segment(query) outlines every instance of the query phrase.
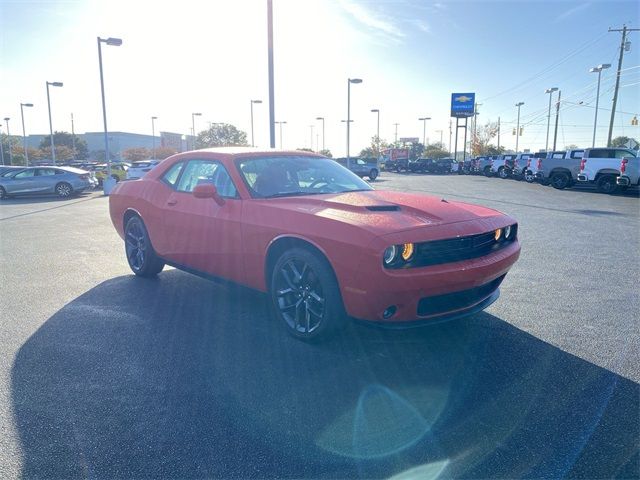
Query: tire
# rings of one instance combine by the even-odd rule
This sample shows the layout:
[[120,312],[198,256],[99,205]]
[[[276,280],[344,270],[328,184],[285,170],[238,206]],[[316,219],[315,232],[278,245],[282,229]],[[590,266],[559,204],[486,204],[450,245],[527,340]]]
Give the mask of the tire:
[[0,200],[3,200],[7,198],[8,196],[4,187],[0,186]]
[[498,176],[502,179],[507,179],[509,175],[509,174],[505,167],[499,167],[498,172]]
[[379,174],[377,169],[371,169],[368,175],[370,181],[375,181]]
[[535,181],[535,175],[530,171],[526,171],[523,176],[524,180],[528,183],[534,183]]
[[561,190],[566,188],[570,186],[571,180],[570,176],[566,173],[560,172],[552,174],[550,178],[550,182],[551,186],[557,189]]
[[73,193],[73,189],[71,185],[69,183],[65,182],[59,182],[55,187],[55,193],[61,198],[66,198],[70,197]]
[[618,188],[616,181],[616,177],[612,175],[602,175],[597,181],[596,185],[598,192],[603,193],[612,194],[617,192]]
[[133,216],[127,222],[125,228],[125,252],[129,266],[135,275],[148,278],[153,277],[160,273],[164,267],[164,262],[157,255],[153,249],[147,230],[141,218],[137,216]]
[[488,166],[484,168],[483,173],[485,177],[491,177],[492,175],[491,170],[489,166]]
[[281,325],[293,336],[304,341],[314,341],[328,338],[344,325],[346,316],[337,280],[331,267],[326,260],[319,255],[305,248],[293,247],[282,254],[275,264],[271,274],[270,295],[274,316]]

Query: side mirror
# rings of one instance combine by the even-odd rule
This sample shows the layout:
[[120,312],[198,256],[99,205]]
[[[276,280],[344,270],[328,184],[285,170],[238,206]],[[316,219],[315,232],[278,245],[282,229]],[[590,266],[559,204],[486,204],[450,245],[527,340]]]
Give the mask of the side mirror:
[[196,185],[192,192],[195,198],[210,198],[214,200],[218,205],[222,206],[225,202],[223,198],[218,194],[217,189],[213,184],[209,183],[201,183],[203,184]]

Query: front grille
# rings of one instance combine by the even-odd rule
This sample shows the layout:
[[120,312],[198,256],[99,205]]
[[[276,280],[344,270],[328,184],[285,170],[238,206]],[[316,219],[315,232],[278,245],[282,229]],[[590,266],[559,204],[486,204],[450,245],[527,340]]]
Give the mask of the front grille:
[[517,237],[517,224],[511,225],[514,230],[510,240],[501,239],[496,241],[494,236],[496,232],[492,231],[486,233],[455,238],[417,243],[415,245],[416,250],[414,256],[408,263],[392,265],[387,268],[406,268],[421,267],[449,263],[481,257],[505,247],[512,243]]
[[475,305],[491,295],[499,286],[505,277],[506,274],[486,284],[470,289],[437,296],[428,297],[424,297],[418,302],[417,313],[418,316],[426,316],[435,315],[461,309]]

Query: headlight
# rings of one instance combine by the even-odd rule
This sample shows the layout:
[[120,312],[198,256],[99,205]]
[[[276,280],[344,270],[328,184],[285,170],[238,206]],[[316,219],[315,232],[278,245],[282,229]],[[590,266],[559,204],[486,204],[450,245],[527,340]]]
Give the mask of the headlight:
[[512,232],[512,227],[510,226],[506,226],[504,229],[504,238],[510,241]]
[[502,233],[502,229],[501,228],[497,228],[494,233],[494,237],[495,241],[499,241],[501,237]]
[[385,265],[390,265],[395,259],[398,252],[398,249],[396,245],[394,245],[385,249],[383,256],[383,258]]
[[408,261],[412,258],[414,251],[414,244],[412,243],[406,243],[403,245],[403,249],[401,255],[404,261]]

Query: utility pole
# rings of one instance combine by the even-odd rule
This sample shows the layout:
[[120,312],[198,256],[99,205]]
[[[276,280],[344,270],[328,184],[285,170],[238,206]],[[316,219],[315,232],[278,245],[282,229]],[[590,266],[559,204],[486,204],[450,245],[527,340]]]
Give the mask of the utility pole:
[[395,139],[394,143],[396,143],[397,145],[398,137],[398,127],[399,123],[394,123],[395,127]]
[[76,152],[75,139],[74,124],[74,120],[73,113],[71,113],[71,121],[72,139],[72,143],[73,159],[75,162],[76,158]]
[[451,154],[452,150],[451,151],[452,135],[452,122],[450,118],[449,125],[449,154]]
[[620,80],[620,76],[625,48],[627,32],[636,31],[640,31],[640,29],[634,29],[628,28],[624,24],[622,29],[615,29],[609,28],[608,32],[622,32],[618,65],[617,74],[612,107],[608,136],[607,146],[610,147],[612,139],[612,134],[615,116]]
[[[556,149],[557,134],[558,128],[559,113],[561,96],[561,90],[558,90],[558,97],[556,107],[556,112],[555,129],[554,134],[553,151],[557,150]],[[520,132],[516,132],[517,134]]]
[[498,151],[500,148],[500,127],[501,129],[500,117],[498,117],[498,124],[497,141],[497,145]]

